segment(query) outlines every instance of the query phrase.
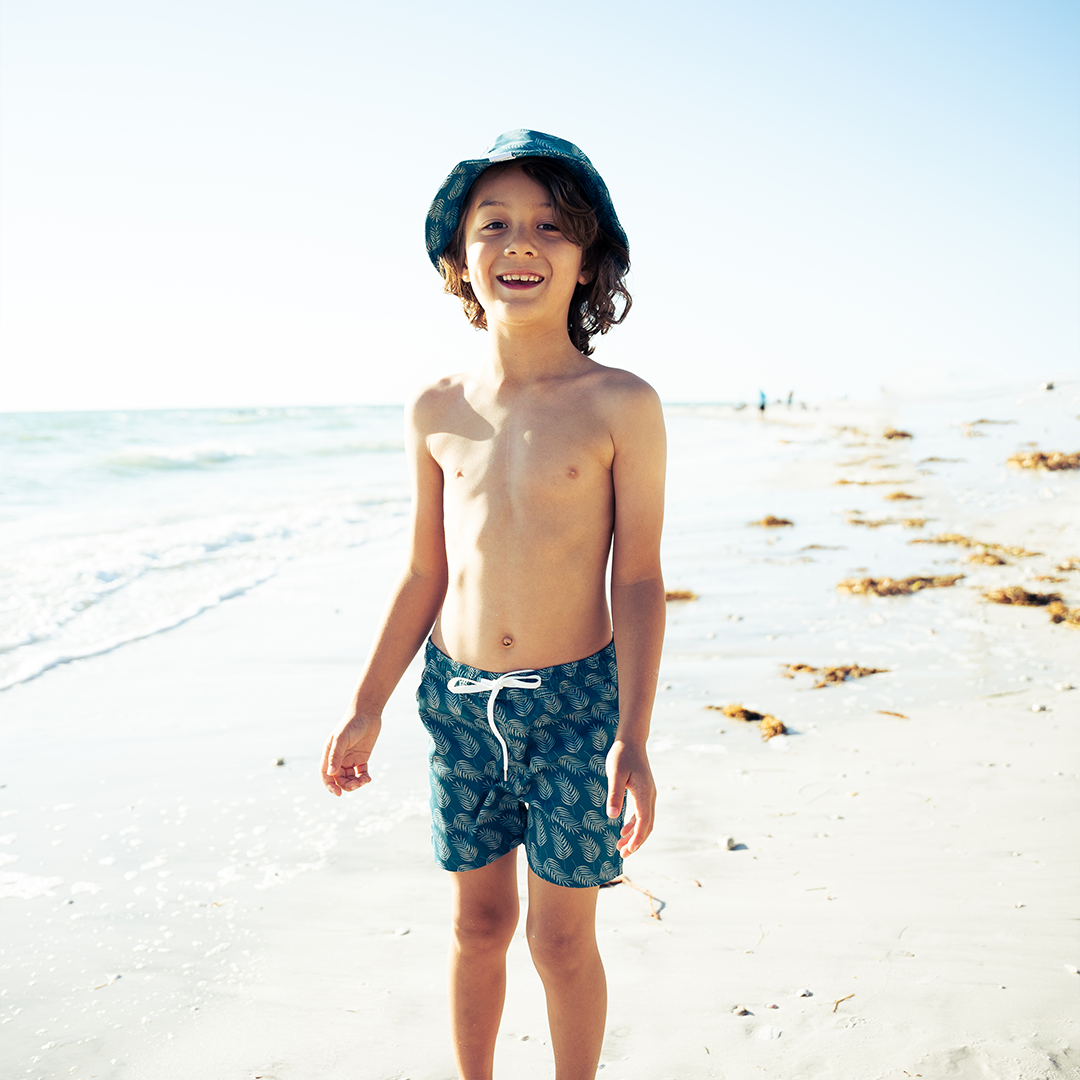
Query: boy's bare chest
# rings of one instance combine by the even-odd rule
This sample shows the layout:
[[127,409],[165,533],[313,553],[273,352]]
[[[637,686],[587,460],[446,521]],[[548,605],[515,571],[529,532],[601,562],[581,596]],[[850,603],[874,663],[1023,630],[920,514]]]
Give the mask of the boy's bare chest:
[[538,506],[596,497],[597,490],[611,488],[612,444],[606,426],[587,410],[567,409],[537,413],[503,414],[494,411],[454,430],[437,434],[431,441],[432,452],[443,471],[445,496],[448,502],[483,499],[491,506],[503,501]]

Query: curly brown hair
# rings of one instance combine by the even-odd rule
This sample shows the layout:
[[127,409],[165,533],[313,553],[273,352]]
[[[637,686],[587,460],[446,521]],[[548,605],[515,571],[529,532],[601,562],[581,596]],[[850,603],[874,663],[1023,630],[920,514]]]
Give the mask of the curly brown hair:
[[[591,338],[598,333],[602,335],[625,319],[633,303],[625,282],[630,265],[628,249],[623,243],[601,227],[595,210],[571,172],[559,162],[544,158],[523,158],[489,167],[481,176],[516,167],[547,190],[552,199],[556,223],[565,236],[582,249],[582,269],[588,277],[587,283],[576,286],[568,311],[567,330],[574,347],[587,356],[592,354]],[[469,322],[478,329],[487,329],[486,315],[469,283],[461,277],[465,267],[464,236],[467,215],[463,212],[454,234],[439,259],[439,269],[444,279],[444,291],[459,298]]]

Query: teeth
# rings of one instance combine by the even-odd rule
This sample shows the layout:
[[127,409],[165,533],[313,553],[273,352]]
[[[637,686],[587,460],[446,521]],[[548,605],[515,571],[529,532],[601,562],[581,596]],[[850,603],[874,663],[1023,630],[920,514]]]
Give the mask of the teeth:
[[500,279],[506,281],[539,282],[543,280],[540,276],[529,274],[505,274],[500,276]]

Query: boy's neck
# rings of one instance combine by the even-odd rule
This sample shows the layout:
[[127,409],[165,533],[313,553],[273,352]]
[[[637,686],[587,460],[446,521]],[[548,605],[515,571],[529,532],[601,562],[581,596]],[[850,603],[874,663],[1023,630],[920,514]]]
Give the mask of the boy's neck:
[[568,374],[592,362],[572,344],[565,327],[538,329],[489,325],[486,365],[497,382],[526,382]]

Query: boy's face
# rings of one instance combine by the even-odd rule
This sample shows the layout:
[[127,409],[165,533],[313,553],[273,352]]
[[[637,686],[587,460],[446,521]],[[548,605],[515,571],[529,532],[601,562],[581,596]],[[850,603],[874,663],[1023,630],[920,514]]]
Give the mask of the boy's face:
[[568,310],[575,287],[589,280],[582,270],[582,250],[565,236],[556,224],[551,194],[517,167],[483,174],[472,191],[465,223],[465,267],[461,277],[469,282],[491,325],[491,321],[519,324],[548,319],[565,328]]

